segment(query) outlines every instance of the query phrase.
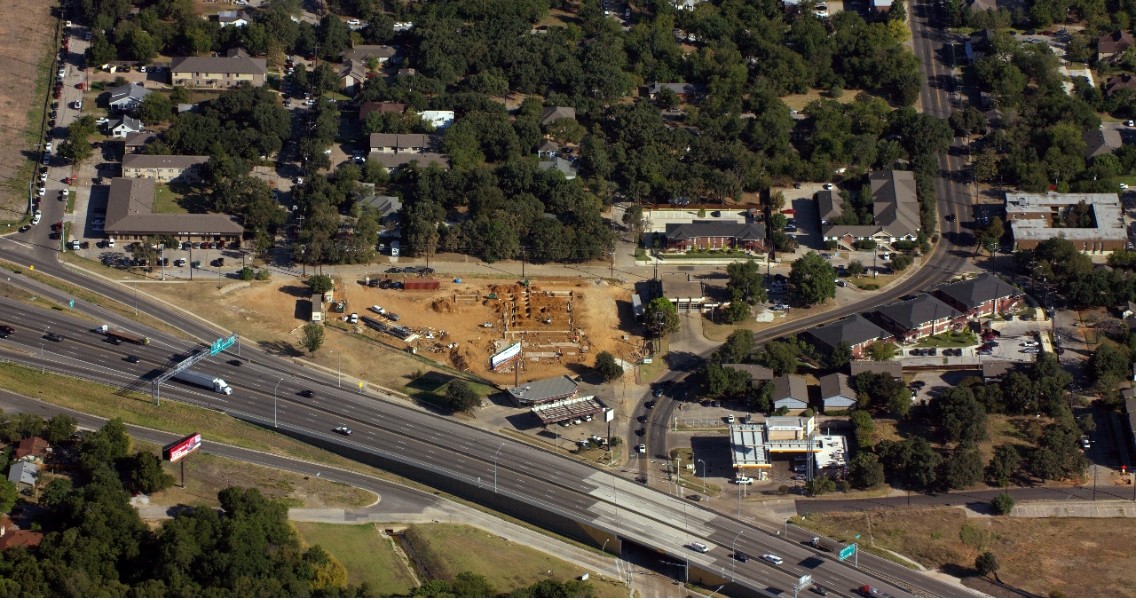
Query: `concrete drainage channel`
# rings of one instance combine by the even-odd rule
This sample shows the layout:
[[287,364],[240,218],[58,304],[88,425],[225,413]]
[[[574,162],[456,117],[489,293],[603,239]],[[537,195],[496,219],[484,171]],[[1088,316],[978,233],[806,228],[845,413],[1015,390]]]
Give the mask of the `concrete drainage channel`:
[[411,550],[407,548],[404,535],[407,528],[405,526],[396,528],[392,527],[383,528],[380,532],[383,537],[389,540],[395,552],[403,562],[414,581],[414,586],[421,586],[423,579],[420,575],[421,570],[417,560],[411,558]]

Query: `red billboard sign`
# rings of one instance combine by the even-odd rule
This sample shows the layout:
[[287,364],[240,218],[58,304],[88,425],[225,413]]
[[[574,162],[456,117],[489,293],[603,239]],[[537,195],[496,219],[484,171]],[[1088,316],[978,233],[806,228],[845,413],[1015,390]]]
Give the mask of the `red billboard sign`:
[[162,452],[163,459],[172,462],[176,462],[200,448],[202,441],[201,434],[195,433],[165,446]]

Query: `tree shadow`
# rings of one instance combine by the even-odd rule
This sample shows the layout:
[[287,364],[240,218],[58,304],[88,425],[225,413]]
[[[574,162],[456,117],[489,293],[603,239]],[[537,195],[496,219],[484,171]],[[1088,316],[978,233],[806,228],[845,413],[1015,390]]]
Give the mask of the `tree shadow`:
[[300,357],[305,354],[295,347],[293,343],[282,340],[264,341],[258,342],[258,347],[270,354],[287,357]]
[[298,298],[309,299],[312,293],[310,287],[295,285],[285,285],[280,288],[281,292]]
[[691,352],[677,351],[671,350],[664,358],[669,369],[676,371],[688,371],[700,364],[701,360],[699,356]]

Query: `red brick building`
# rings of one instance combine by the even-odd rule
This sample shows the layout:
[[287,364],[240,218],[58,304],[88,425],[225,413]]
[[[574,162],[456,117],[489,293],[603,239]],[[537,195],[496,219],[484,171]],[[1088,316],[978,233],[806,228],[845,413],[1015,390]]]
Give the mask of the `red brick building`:
[[984,273],[974,278],[941,286],[932,292],[936,297],[971,319],[1013,311],[1021,302],[1024,296],[1021,290],[988,273]]
[[922,294],[910,300],[882,307],[873,314],[879,324],[893,332],[900,341],[913,341],[921,338],[946,332],[963,325],[966,321],[965,315],[932,295]]
[[740,223],[716,221],[695,221],[687,224],[668,224],[665,236],[665,248],[669,251],[728,249],[737,249],[755,252],[763,252],[766,248],[766,231],[764,225],[759,223]]

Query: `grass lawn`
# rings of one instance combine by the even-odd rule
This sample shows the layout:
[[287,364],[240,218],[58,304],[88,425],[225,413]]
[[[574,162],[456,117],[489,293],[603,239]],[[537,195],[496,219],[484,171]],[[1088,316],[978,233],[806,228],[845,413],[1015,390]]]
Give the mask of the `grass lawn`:
[[183,214],[189,212],[179,203],[181,196],[170,189],[168,185],[163,183],[158,183],[156,186],[156,194],[153,209],[153,213],[172,214]]
[[957,332],[952,331],[923,338],[917,345],[917,347],[924,348],[928,347],[947,348],[967,347],[968,346],[976,345],[979,341],[971,331]]
[[652,358],[651,364],[642,364],[638,365],[639,373],[639,383],[646,384],[653,382],[666,370],[666,362],[665,358],[669,350],[669,338],[665,337],[658,341],[658,350]]
[[[975,559],[981,552],[992,551],[1000,564],[998,575],[1005,583],[1039,595],[1079,597],[1126,597],[1131,595],[1131,572],[1136,566],[1136,536],[1130,535],[1133,525],[1129,519],[1034,518],[1018,519],[1006,517],[969,519],[961,509],[939,509],[843,514],[810,515],[799,520],[804,526],[843,540],[859,533],[867,551],[873,546],[893,550],[930,568],[940,568],[952,575],[968,578],[964,583],[973,584],[979,581],[972,569]],[[1001,596],[996,588],[984,590],[996,596]]]
[[417,583],[413,573],[396,551],[392,540],[381,535],[374,524],[346,525],[315,523],[294,523],[304,544],[310,546],[319,545],[343,565],[347,571],[348,583],[354,585],[368,583],[373,594],[378,597],[388,597],[407,594]]
[[[175,486],[151,495],[151,504],[170,506],[182,504],[218,507],[217,493],[230,486],[255,487],[267,497],[294,508],[355,508],[370,505],[376,501],[376,496],[370,492],[321,478],[306,478],[301,475],[204,453],[198,453],[186,459],[186,488]],[[164,461],[162,467],[180,483],[180,467]],[[149,449],[156,453],[160,448],[156,445]],[[138,443],[137,447],[142,448],[151,445]]]
[[[440,579],[449,580],[461,572],[468,571],[484,576],[498,592],[508,592],[551,577],[564,580],[577,578],[582,574],[581,567],[524,546],[510,542],[483,530],[463,525],[435,524],[424,524],[411,526],[405,533],[406,548],[419,568],[425,572],[420,575],[424,579]],[[589,581],[593,586],[596,597],[628,597],[627,589],[617,583],[602,581],[600,577],[592,577]]]

